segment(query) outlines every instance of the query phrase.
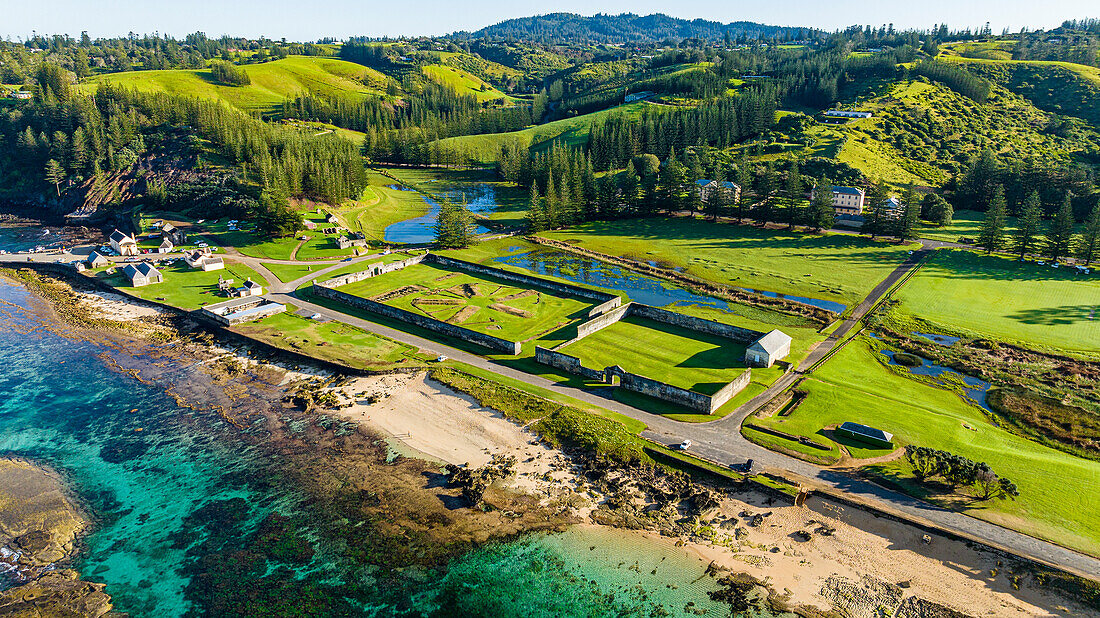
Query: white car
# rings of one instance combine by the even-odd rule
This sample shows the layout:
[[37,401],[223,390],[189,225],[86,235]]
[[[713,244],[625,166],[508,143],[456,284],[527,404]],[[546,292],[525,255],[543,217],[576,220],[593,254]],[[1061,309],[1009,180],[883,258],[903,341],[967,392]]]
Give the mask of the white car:
[[310,316],[311,321],[312,320],[321,320],[323,316],[319,313],[315,313]]
[[692,443],[691,439],[686,439],[678,445],[678,449],[681,450],[687,450],[691,447]]
[[436,358],[436,362],[442,363],[448,360],[448,357],[444,355],[440,355]]

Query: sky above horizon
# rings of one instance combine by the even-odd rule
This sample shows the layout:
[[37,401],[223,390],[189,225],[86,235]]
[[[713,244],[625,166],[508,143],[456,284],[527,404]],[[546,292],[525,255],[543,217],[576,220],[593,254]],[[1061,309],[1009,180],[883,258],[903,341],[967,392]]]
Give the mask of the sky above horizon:
[[320,3],[280,0],[191,0],[184,2],[164,2],[160,0],[57,0],[48,3],[11,0],[5,10],[0,35],[19,41],[36,32],[40,34],[68,34],[75,37],[84,29],[94,38],[158,32],[178,37],[199,30],[210,36],[230,35],[308,41],[325,37],[425,35],[440,35],[462,30],[474,30],[507,19],[551,12],[648,14],[659,12],[687,19],[701,18],[725,23],[742,20],[789,26],[808,26],[831,30],[855,24],[883,25],[891,22],[898,28],[927,28],[945,22],[953,29],[976,28],[989,21],[993,30],[1055,27],[1068,18],[1100,17],[1100,10],[1095,3],[1082,0],[1051,0],[1047,2],[1012,0],[928,0],[920,3],[790,0],[759,2],[708,0],[682,0],[673,4],[651,0],[561,0],[551,5],[525,0],[483,2],[451,0],[408,0],[397,2],[330,0]]

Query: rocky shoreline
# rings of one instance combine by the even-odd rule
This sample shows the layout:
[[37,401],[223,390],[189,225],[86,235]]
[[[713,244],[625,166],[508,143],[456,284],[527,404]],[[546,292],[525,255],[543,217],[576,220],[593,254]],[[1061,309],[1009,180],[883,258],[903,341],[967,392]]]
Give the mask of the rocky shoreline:
[[[801,509],[749,488],[713,485],[660,466],[619,464],[584,452],[563,453],[540,443],[539,437],[466,396],[416,374],[365,377],[340,375],[267,357],[250,347],[219,342],[184,318],[150,314],[117,321],[134,304],[121,297],[89,299],[48,278],[29,285],[50,300],[42,321],[73,336],[92,338],[114,351],[103,358],[118,370],[162,387],[182,405],[217,413],[239,431],[240,441],[279,455],[283,479],[307,494],[329,543],[341,546],[358,561],[376,565],[370,578],[401,586],[410,573],[437,568],[474,547],[539,531],[554,532],[575,525],[608,526],[637,532],[656,543],[671,543],[703,561],[718,590],[712,594],[734,611],[747,605],[806,616],[878,616],[884,606],[899,616],[955,618],[992,612],[1008,616],[1044,615],[1045,611],[1077,607],[1019,578],[1009,564],[957,542],[931,537],[897,522],[889,522],[819,499]],[[226,605],[241,601],[236,593],[201,579],[194,601]],[[266,531],[296,544],[295,522],[272,520]],[[211,550],[209,557],[232,565],[242,557]],[[65,581],[42,577],[35,581],[65,589]],[[438,433],[447,424],[456,431]]]
[[105,585],[86,581],[68,567],[77,550],[79,538],[89,527],[89,521],[73,499],[68,496],[61,478],[51,470],[20,459],[0,459],[0,616],[56,616],[71,615],[97,617],[111,611],[110,597],[102,591]]

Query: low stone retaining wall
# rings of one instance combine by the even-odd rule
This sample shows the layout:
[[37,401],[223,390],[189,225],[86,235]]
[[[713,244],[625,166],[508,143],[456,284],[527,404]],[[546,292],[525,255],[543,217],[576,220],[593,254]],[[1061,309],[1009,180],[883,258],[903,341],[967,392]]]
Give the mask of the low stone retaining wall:
[[510,341],[438,320],[340,291],[326,286],[315,286],[313,292],[319,296],[333,300],[441,334],[508,354],[517,355],[521,352],[521,342]]
[[420,263],[429,255],[425,254],[414,256],[405,260],[397,261],[386,264],[380,262],[372,265],[366,270],[336,277],[317,284],[319,286],[333,289],[369,278],[398,270]]
[[[582,298],[600,303],[588,311],[589,318],[620,308],[623,299],[617,295],[494,268],[475,263],[430,253],[426,253],[386,264],[377,263],[360,272],[344,275],[314,284],[314,292],[319,296],[340,302],[464,341],[473,343],[494,350],[514,355],[520,354],[522,346],[521,342],[510,341],[364,298],[338,291],[337,288],[424,262],[503,280],[529,288],[541,288],[555,293]],[[618,316],[609,323],[619,320]]]
[[637,303],[631,303],[631,309],[629,315],[648,319],[658,322],[726,338],[741,343],[749,344],[761,338],[767,333],[734,326],[714,321],[686,315],[659,308]]
[[536,362],[581,376],[587,379],[601,381],[605,381],[605,372],[584,367],[579,358],[539,346],[535,347],[535,356]]
[[745,388],[751,380],[751,369],[747,368],[743,373],[711,396],[624,371],[617,367],[608,367],[601,370],[584,367],[579,358],[563,353],[562,349],[628,316],[634,315],[700,332],[724,337],[742,343],[758,339],[763,333],[680,314],[638,303],[628,303],[578,325],[575,338],[558,345],[554,350],[537,347],[535,357],[536,362],[589,379],[610,383],[616,377],[620,378],[619,386],[626,390],[639,393],[710,415]]

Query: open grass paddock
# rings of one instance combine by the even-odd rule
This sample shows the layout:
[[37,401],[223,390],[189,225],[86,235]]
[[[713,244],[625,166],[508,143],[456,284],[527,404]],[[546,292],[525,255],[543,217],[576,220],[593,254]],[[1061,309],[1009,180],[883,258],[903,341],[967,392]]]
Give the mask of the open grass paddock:
[[[339,291],[381,302],[388,305],[512,341],[523,341],[557,329],[581,317],[591,305],[589,301],[556,295],[544,290],[517,287],[502,280],[427,264],[419,264],[341,287]],[[382,295],[403,291],[388,298]]]
[[744,360],[745,346],[727,339],[645,319],[631,316],[623,319],[568,346],[560,351],[580,358],[586,367],[597,369],[618,365],[629,372],[708,395],[713,394],[745,371]]
[[[898,368],[885,366],[878,358],[878,342],[859,336],[800,385],[810,394],[788,418],[750,419],[750,422],[809,437],[823,444],[832,444],[822,429],[848,421],[869,425],[895,434],[895,444],[912,444],[937,448],[988,463],[994,471],[1017,483],[1021,495],[1015,500],[968,501],[960,506],[968,514],[1095,555],[1100,555],[1100,520],[1094,514],[1100,511],[1100,462],[1078,458],[1011,433],[990,423],[981,408],[966,402],[959,394],[904,375]],[[914,483],[908,464],[902,459],[874,465],[874,470],[910,488],[918,496],[924,489]],[[844,442],[857,458],[875,457],[886,453],[885,449],[855,448]],[[745,436],[759,442],[758,433],[746,429]]]
[[171,265],[156,268],[163,274],[163,282],[135,288],[121,272],[124,265],[119,265],[114,275],[108,275],[104,272],[95,272],[96,276],[131,295],[144,299],[160,302],[185,310],[193,310],[205,305],[221,302],[227,299],[217,291],[219,278],[232,279],[238,287],[248,278],[265,285],[265,280],[252,269],[243,264],[226,261],[224,269],[210,272],[193,269],[180,260]]
[[567,230],[543,233],[543,236],[600,252],[683,270],[689,274],[717,283],[840,302],[850,306],[861,300],[899,264],[907,258],[910,247],[849,235],[832,234],[816,235],[705,221],[700,219],[678,218],[636,219],[584,224]]
[[342,363],[361,369],[384,369],[409,360],[425,360],[418,359],[414,348],[340,322],[320,322],[295,315],[293,307],[288,307],[288,312],[267,317],[260,321],[235,326],[234,330],[279,347],[292,349],[325,360]]
[[998,256],[989,256],[963,250],[937,251],[925,265],[895,296],[901,303],[896,311],[906,316],[922,320],[945,331],[968,336],[989,338],[1034,348],[1059,350],[1091,356],[1100,355],[1100,274],[1080,275],[1071,267],[1055,268]]
[[251,78],[252,83],[244,86],[226,86],[214,82],[209,69],[180,69],[115,73],[93,78],[82,86],[91,93],[101,82],[145,92],[201,97],[220,100],[246,111],[273,112],[287,99],[303,94],[312,94],[322,96],[365,96],[379,93],[385,88],[388,78],[374,69],[334,58],[291,56],[277,61],[240,66]]

